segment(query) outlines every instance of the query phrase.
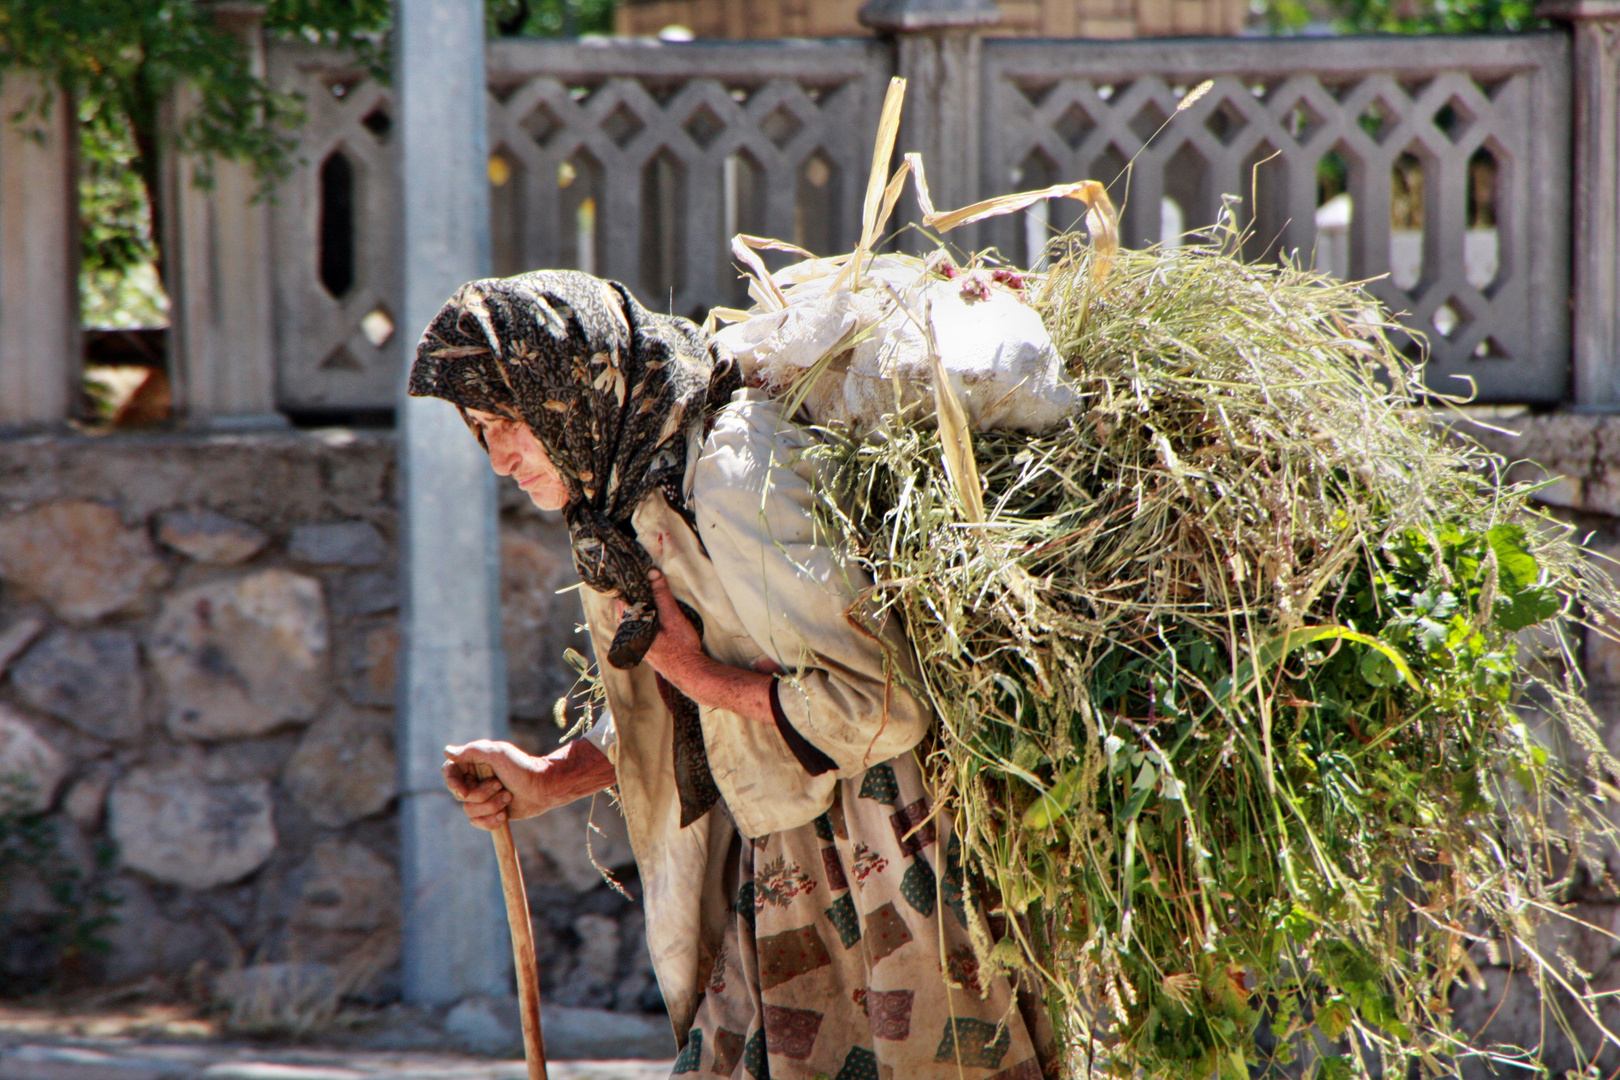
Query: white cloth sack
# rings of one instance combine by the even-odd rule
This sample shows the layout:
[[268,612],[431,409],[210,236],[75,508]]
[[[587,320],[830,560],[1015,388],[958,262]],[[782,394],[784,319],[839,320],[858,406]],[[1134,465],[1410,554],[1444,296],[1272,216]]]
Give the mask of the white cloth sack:
[[977,273],[946,278],[912,256],[883,255],[870,262],[859,289],[830,292],[841,267],[830,260],[806,260],[771,276],[788,305],[777,310],[756,281],[750,289],[757,303],[749,318],[721,329],[716,336],[737,357],[745,378],[755,380],[774,396],[791,397],[805,389],[798,385],[822,359],[831,359],[804,395],[804,407],[814,422],[868,436],[899,417],[914,423],[931,423],[935,417],[932,364],[922,324],[930,319],[941,360],[974,430],[1009,429],[1033,433],[1057,426],[1080,399],[1038,314],[1013,290]]

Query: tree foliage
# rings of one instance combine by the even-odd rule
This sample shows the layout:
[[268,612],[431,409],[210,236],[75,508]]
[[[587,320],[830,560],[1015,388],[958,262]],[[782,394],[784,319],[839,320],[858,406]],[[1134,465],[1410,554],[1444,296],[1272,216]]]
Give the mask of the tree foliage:
[[[244,43],[216,25],[206,7],[184,0],[0,0],[0,65],[38,69],[51,75],[81,104],[83,153],[92,175],[107,168],[132,170],[139,181],[138,193],[157,211],[160,123],[171,91],[182,80],[196,86],[195,103],[173,132],[174,148],[197,153],[205,183],[208,163],[217,157],[251,161],[267,181],[287,171],[291,146],[287,130],[301,115],[295,98],[277,93],[251,69]],[[100,245],[91,260],[101,265],[119,266],[150,244],[125,230],[90,228],[86,238]],[[107,192],[103,201],[121,203],[117,192]]]
[[[164,151],[192,154],[192,180],[207,185],[216,160],[249,162],[267,192],[294,167],[295,131],[304,114],[299,97],[276,90],[253,68],[245,43],[216,19],[214,5],[196,0],[0,0],[0,68],[21,67],[45,71],[73,98],[81,122],[82,206],[85,273],[114,287],[131,269],[149,264],[160,267],[159,161]],[[388,78],[392,0],[267,0],[263,15],[265,32],[272,37],[292,38],[349,50],[379,78]],[[552,36],[611,31],[613,0],[486,0],[490,35]],[[179,123],[168,124],[164,111],[177,85],[192,87]]]
[[612,32],[615,0],[486,0],[486,11],[492,36],[517,36],[564,37],[587,34],[606,34]]
[[1265,9],[1268,22],[1274,30],[1286,32],[1325,22],[1340,33],[1399,33],[1406,34],[1515,32],[1545,27],[1545,22],[1534,15],[1535,0],[1270,0]]

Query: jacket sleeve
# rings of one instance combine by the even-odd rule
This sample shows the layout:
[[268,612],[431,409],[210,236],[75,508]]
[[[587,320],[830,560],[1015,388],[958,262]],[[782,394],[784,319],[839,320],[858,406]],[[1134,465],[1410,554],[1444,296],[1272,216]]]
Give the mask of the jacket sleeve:
[[730,601],[756,645],[784,669],[777,695],[787,723],[810,744],[833,760],[839,777],[850,776],[912,748],[922,737],[931,716],[912,690],[916,673],[910,647],[894,618],[875,618],[862,596],[872,583],[864,571],[841,560],[829,538],[819,534],[814,512],[816,473],[801,453],[811,443],[807,434],[781,416],[780,405],[761,396],[743,394],[719,415],[694,472],[692,506],[700,535]]

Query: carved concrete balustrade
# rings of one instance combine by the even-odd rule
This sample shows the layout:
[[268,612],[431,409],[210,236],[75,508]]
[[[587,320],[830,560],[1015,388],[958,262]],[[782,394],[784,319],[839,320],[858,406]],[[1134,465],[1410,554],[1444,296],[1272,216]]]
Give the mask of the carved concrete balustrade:
[[[1123,206],[1126,243],[1158,243],[1214,223],[1230,198],[1251,258],[1289,258],[1361,280],[1427,342],[1431,387],[1485,401],[1620,406],[1620,125],[1620,0],[1556,0],[1544,9],[1569,29],[1484,37],[1095,41],[1006,39],[982,33],[998,14],[991,0],[872,0],[862,17],[887,37],[858,40],[707,42],[501,40],[488,45],[486,102],[492,270],[501,275],[539,267],[576,267],[625,281],[651,306],[689,316],[746,299],[725,242],[736,231],[778,237],[823,254],[852,247],[881,92],[892,73],[912,84],[900,149],[925,152],[937,205],[1087,176],[1108,182]],[[298,132],[297,167],[266,209],[233,174],[209,193],[186,190],[175,167],[173,368],[181,406],[203,422],[275,409],[310,419],[392,411],[401,366],[419,328],[404,325],[395,96],[344,57],[297,43],[271,43],[264,55],[271,81],[303,96],[310,119]],[[39,361],[35,342],[71,338],[9,297],[72,295],[68,259],[21,279],[9,259],[0,265],[0,355],[36,358],[0,371],[0,419],[44,423],[70,410],[70,359]],[[966,250],[992,246],[1025,266],[1039,261],[1050,232],[1074,222],[1074,206],[1055,204],[961,230],[950,239]],[[45,183],[6,186],[7,256],[63,216],[45,205]],[[4,175],[71,166],[66,150],[6,137]],[[1176,107],[1205,78],[1211,90],[1183,111]],[[908,197],[895,219],[916,218]]]
[[[1135,246],[1161,242],[1167,217],[1190,229],[1215,223],[1227,196],[1240,196],[1240,223],[1252,229],[1248,254],[1315,261],[1317,213],[1327,196],[1321,166],[1330,155],[1349,195],[1348,274],[1357,279],[1380,277],[1369,288],[1429,343],[1429,386],[1446,393],[1468,393],[1471,381],[1485,400],[1558,402],[1568,392],[1570,215],[1568,198],[1569,46],[1561,33],[1504,38],[1084,43],[986,41],[986,189],[1002,191],[1084,176],[1103,180],[1124,205],[1124,242]],[[1043,233],[1007,218],[992,238],[1002,249],[1030,259]],[[1178,113],[1183,96],[1207,78],[1214,82],[1205,95]],[[1494,248],[1495,273],[1485,276],[1492,259],[1464,256],[1482,240]]]

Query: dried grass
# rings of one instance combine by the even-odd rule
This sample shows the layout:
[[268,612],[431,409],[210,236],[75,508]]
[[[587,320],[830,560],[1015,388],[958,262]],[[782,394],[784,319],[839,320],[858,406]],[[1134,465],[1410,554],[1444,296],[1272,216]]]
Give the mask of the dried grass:
[[[834,478],[823,511],[874,576],[873,600],[905,618],[939,727],[927,759],[940,801],[956,816],[963,871],[947,856],[942,898],[963,886],[994,913],[970,922],[981,965],[1025,971],[1043,986],[1075,1068],[1202,1080],[1279,1066],[1306,1044],[1313,1076],[1453,1074],[1479,1054],[1534,1065],[1532,1048],[1482,1046],[1450,1021],[1452,989],[1479,979],[1469,948],[1487,939],[1507,948],[1540,984],[1597,1024],[1593,996],[1573,964],[1536,952],[1536,928],[1558,914],[1583,873],[1598,877],[1614,838],[1593,790],[1615,792],[1618,764],[1602,749],[1573,658],[1580,623],[1604,630],[1617,605],[1607,574],[1592,571],[1569,530],[1537,512],[1527,488],[1502,481],[1502,461],[1436,425],[1416,370],[1391,345],[1392,324],[1365,291],[1289,265],[1246,265],[1232,223],[1178,250],[1117,251],[1100,274],[1092,251],[1071,236],[1056,242],[1053,270],[1028,287],[1088,404],[1063,429],[1036,437],[990,432],[970,438],[984,505],[982,520],[954,485],[938,427],[897,425],[875,440],[829,435],[823,451]],[[1261,1050],[1263,1024],[1277,1050]]]
[[[1028,292],[1087,402],[1062,428],[1040,435],[969,431],[936,364],[937,417],[899,416],[875,435],[826,431],[824,524],[873,575],[872,601],[904,618],[920,661],[920,687],[941,721],[925,755],[938,801],[954,815],[957,837],[939,869],[940,904],[963,912],[982,968],[1015,971],[1043,987],[1072,1071],[1203,1080],[1306,1071],[1312,1077],[1459,1075],[1471,1062],[1539,1069],[1539,1048],[1497,1045],[1453,1023],[1451,994],[1467,982],[1485,988],[1474,954],[1509,959],[1540,989],[1544,1015],[1584,1068],[1618,1038],[1603,1026],[1596,991],[1564,950],[1538,950],[1537,932],[1573,930],[1576,889],[1608,881],[1603,859],[1617,841],[1603,802],[1620,796],[1620,765],[1603,748],[1574,657],[1581,633],[1612,635],[1619,597],[1567,528],[1538,511],[1529,486],[1505,483],[1503,461],[1439,422],[1419,372],[1391,343],[1406,337],[1367,291],[1291,265],[1245,264],[1235,216],[1181,249],[1117,250],[1117,219],[1100,184],[1081,182],[936,213],[915,154],[889,177],[890,139],[879,137],[857,251],[785,271],[782,278],[833,273],[854,290],[908,172],[928,226],[938,231],[1055,196],[1085,201],[1092,247],[1072,234],[1053,241],[1050,273],[1028,276]],[[787,302],[753,251],[782,244],[739,236],[759,312]],[[784,392],[801,402],[825,361]],[[886,129],[898,121],[899,83],[885,104]]]

